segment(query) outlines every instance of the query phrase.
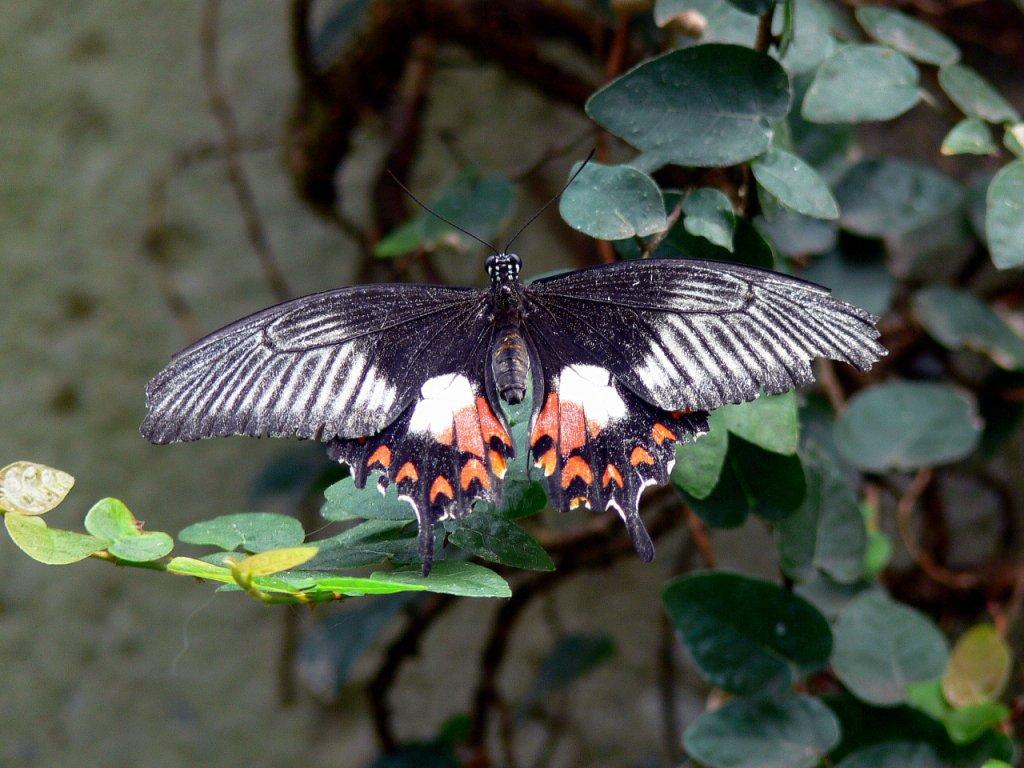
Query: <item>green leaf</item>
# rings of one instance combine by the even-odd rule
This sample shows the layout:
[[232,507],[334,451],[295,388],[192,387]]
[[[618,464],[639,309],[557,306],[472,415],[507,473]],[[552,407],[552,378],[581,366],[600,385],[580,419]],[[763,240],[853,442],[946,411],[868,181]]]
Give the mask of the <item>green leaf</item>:
[[788,518],[799,508],[806,494],[806,483],[801,458],[797,455],[785,455],[768,451],[738,437],[730,441],[728,459],[745,493],[751,510],[768,521],[775,522]]
[[[835,15],[833,9],[818,0],[795,0],[794,33],[791,43],[782,58],[782,63],[790,74],[797,75],[814,71],[820,63],[835,52],[838,43],[832,33]],[[776,12],[775,25],[782,31],[780,21],[780,13]],[[751,44],[752,37],[746,43]]]
[[716,245],[726,249],[731,252],[733,248],[733,235],[736,228],[736,216],[729,198],[717,188],[706,187],[693,190],[687,194],[682,206],[683,224],[686,231],[695,236],[704,238]]
[[941,146],[941,154],[948,156],[966,154],[985,155],[997,153],[998,149],[991,132],[986,123],[979,118],[973,117],[966,117],[954,126],[945,137]]
[[805,96],[802,107],[803,116],[809,121],[823,123],[851,123],[889,120],[907,111],[917,103],[920,97],[918,86],[919,73],[915,65],[903,55],[885,46],[852,44],[841,48],[819,66],[812,83]]
[[59,505],[71,490],[75,481],[71,475],[44,465],[26,461],[19,461],[0,468],[0,511],[24,515],[42,515]]
[[332,521],[342,521],[358,519],[379,520],[408,521],[414,519],[415,515],[410,505],[399,499],[396,484],[390,482],[384,494],[380,493],[375,483],[370,482],[362,489],[356,487],[353,477],[347,477],[328,487],[324,493],[325,502],[321,509],[321,515],[326,519]]
[[139,535],[137,520],[124,503],[117,499],[111,498],[105,498],[94,504],[86,515],[84,523],[86,529],[89,533],[98,538],[113,541],[124,536]]
[[401,581],[390,581],[384,577],[378,578],[349,577],[329,575],[316,576],[312,583],[303,590],[314,595],[325,593],[333,595],[361,596],[370,595],[384,595],[405,592],[416,592],[427,591],[427,587],[422,584],[411,584]]
[[217,581],[229,584],[235,583],[230,569],[188,557],[178,556],[171,559],[167,566],[167,571],[178,575],[189,576],[196,578]]
[[909,470],[956,461],[972,453],[979,441],[982,425],[973,396],[946,384],[930,383],[890,382],[870,387],[856,394],[836,423],[835,440],[841,455],[854,466],[869,471]]
[[249,578],[261,576],[268,576],[295,568],[311,560],[318,553],[318,548],[314,546],[303,546],[267,550],[247,557],[235,564],[234,570],[243,578]]
[[779,252],[792,258],[801,258],[811,255],[822,254],[834,248],[838,238],[838,227],[835,223],[809,217],[783,208],[769,218],[763,215],[759,216],[755,221],[757,229],[768,238]]
[[272,513],[240,513],[220,516],[209,520],[193,524],[180,531],[178,538],[184,543],[215,546],[228,552],[239,548],[252,553],[295,546],[302,543],[306,535],[299,521],[289,516]]
[[970,349],[990,356],[999,366],[1009,370],[1024,370],[1024,340],[984,302],[965,291],[945,286],[935,286],[922,288],[913,295],[912,308],[916,318],[931,336],[950,349]]
[[592,634],[576,633],[561,637],[539,666],[531,691],[527,698],[527,703],[534,704],[543,701],[551,694],[566,687],[606,662],[614,655],[615,647],[611,637],[606,634]]
[[885,532],[878,530],[873,530],[868,532],[867,546],[864,558],[864,571],[866,577],[873,578],[882,572],[890,562],[893,551],[892,539]]
[[[627,165],[605,165],[593,162],[588,163],[562,195],[559,205],[560,216],[573,228],[597,239],[616,240],[647,236],[663,231],[668,225],[661,191],[653,179],[645,173]],[[573,173],[580,167],[576,163]]]
[[948,651],[945,638],[928,618],[914,609],[895,603],[882,593],[868,593],[849,604],[841,613],[834,627],[835,647],[831,664],[839,680],[861,700],[874,704],[889,706],[907,701],[909,685],[938,678],[946,667]]
[[771,124],[783,117],[789,109],[791,94],[788,77],[780,65],[769,56],[741,46],[706,44],[673,51],[642,63],[596,92],[586,103],[586,113],[604,128],[641,150],[657,153],[667,161],[683,165],[708,167],[740,163],[764,152],[769,146],[772,134]]
[[741,11],[726,0],[656,0],[654,14],[657,25],[663,27],[669,24],[682,13],[687,12],[699,14],[706,22],[706,27],[699,39],[704,43],[729,43],[751,47],[755,41],[758,21],[756,17]]
[[1012,652],[1003,636],[991,624],[980,624],[971,628],[961,636],[953,648],[946,671],[942,679],[942,686],[946,699],[957,709],[992,701],[999,698],[1007,687],[1013,664]]
[[1019,114],[988,81],[971,68],[961,64],[951,64],[940,69],[938,75],[939,83],[947,95],[965,115],[977,117],[992,123],[1015,122],[1021,119]]
[[59,529],[50,529],[41,517],[8,512],[4,517],[5,526],[14,543],[31,558],[44,564],[59,565],[74,563],[102,550],[107,546],[107,542],[93,536]]
[[457,523],[458,527],[449,534],[449,541],[469,553],[490,561],[517,568],[545,571],[554,570],[554,563],[540,544],[517,524],[504,517],[476,510],[473,514]]
[[812,604],[830,621],[834,621],[851,602],[861,596],[870,592],[881,592],[881,588],[874,583],[865,580],[848,584],[844,584],[836,581],[822,571],[815,571],[811,577],[795,586],[794,592]]
[[707,498],[717,485],[728,451],[728,431],[720,411],[716,410],[709,414],[709,432],[693,441],[679,444],[676,449],[676,461],[671,474],[671,480],[676,486],[687,494],[698,499]]
[[775,0],[729,0],[730,3],[743,12],[751,15],[760,16],[772,9],[775,5]]
[[805,695],[785,695],[780,697],[737,699],[729,702],[719,709],[702,714],[684,733],[684,745],[687,753],[699,763],[715,768],[810,768],[817,765],[838,742],[840,737],[839,724],[832,712],[818,699]]
[[494,571],[474,563],[446,560],[434,563],[429,576],[423,577],[420,567],[395,569],[391,571],[372,573],[371,579],[403,584],[423,586],[429,591],[459,596],[480,597],[511,597],[511,591],[506,581]]
[[831,632],[824,617],[806,601],[769,582],[728,572],[708,572],[680,577],[665,585],[662,596],[667,611],[684,644],[709,683],[735,693],[752,693],[771,683],[791,680],[793,669],[805,672],[819,668],[827,662],[832,648]]
[[818,451],[811,451],[805,464],[807,490],[803,503],[795,514],[780,522],[774,530],[780,553],[780,566],[786,574],[797,581],[808,580],[816,569],[822,571],[840,583],[855,583],[865,576],[864,562],[867,543],[867,532],[854,490],[838,467]]
[[726,461],[722,469],[717,483],[711,492],[702,498],[691,496],[683,490],[680,491],[688,504],[709,526],[717,528],[734,528],[743,524],[748,516],[750,503],[731,462]]
[[1008,125],[1005,129],[1003,143],[1006,148],[1019,159],[1024,160],[1024,122],[1020,122],[1012,125]]
[[1005,269],[1024,265],[1024,160],[1017,160],[1003,167],[995,176],[989,186],[986,198],[985,230],[993,262],[997,268]]
[[952,742],[959,745],[969,744],[1009,718],[1011,714],[1009,708],[1000,703],[988,701],[953,709],[944,697],[942,684],[938,681],[928,681],[910,686],[908,696],[910,704],[941,723]]
[[831,288],[835,296],[875,314],[882,315],[889,309],[897,283],[887,267],[882,253],[871,254],[869,247],[858,248],[857,256],[836,250],[812,261],[800,276],[812,282]]
[[836,768],[944,768],[945,765],[931,745],[925,742],[896,741],[875,744],[853,752],[840,762]]
[[828,187],[814,169],[798,157],[787,152],[774,148],[751,162],[751,168],[758,183],[772,194],[782,205],[799,213],[819,219],[836,219],[839,215],[839,208]]
[[725,423],[729,431],[746,440],[768,451],[789,455],[795,454],[799,446],[799,425],[795,392],[790,392],[773,396],[762,395],[755,400],[747,403],[725,406],[720,409]]
[[147,531],[125,536],[114,541],[107,548],[110,554],[122,560],[132,562],[149,562],[161,559],[170,553],[174,546],[174,541],[167,533],[155,531]]
[[703,237],[694,236],[685,230],[685,219],[673,228],[654,254],[658,258],[671,258],[676,257],[744,264],[761,268],[770,269],[774,267],[775,257],[771,246],[747,218],[739,218],[733,240],[733,252],[712,243]]
[[939,66],[955,63],[960,57],[960,51],[950,39],[927,24],[917,20],[891,8],[879,6],[858,6],[855,12],[856,18],[872,38],[897,50],[919,61]]
[[[350,528],[335,536],[315,542],[320,549],[316,557],[305,566],[304,570],[328,571],[378,564],[385,560],[391,560],[402,563],[419,563],[417,534],[410,521],[396,521],[372,519]],[[440,550],[440,536],[435,536],[435,547]]]
[[836,195],[841,211],[840,224],[846,229],[856,234],[870,237],[896,235],[908,233],[951,213],[962,204],[964,197],[963,188],[953,180],[929,166],[894,158],[861,161],[844,176],[836,188]]

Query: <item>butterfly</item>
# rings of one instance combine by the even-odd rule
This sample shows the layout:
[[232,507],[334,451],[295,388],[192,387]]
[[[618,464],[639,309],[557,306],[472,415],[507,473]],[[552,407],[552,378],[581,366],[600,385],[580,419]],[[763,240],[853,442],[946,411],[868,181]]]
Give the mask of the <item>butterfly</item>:
[[[324,441],[331,458],[348,465],[358,488],[375,476],[382,491],[392,484],[415,512],[424,574],[431,570],[435,522],[466,517],[479,499],[500,504],[508,464],[524,447],[546,482],[550,504],[557,509],[613,510],[623,520],[639,558],[650,562],[655,552],[638,510],[644,488],[668,482],[677,446],[707,433],[709,410],[812,383],[811,360],[822,356],[866,370],[887,351],[878,341],[877,317],[830,295],[829,289],[789,276],[746,266],[694,260],[650,258],[587,268],[523,284],[519,255],[491,247],[487,261],[488,289],[406,284],[381,284],[341,288],[284,302],[232,323],[179,352],[147,386],[143,436],[157,444],[233,435],[291,437]],[[501,403],[520,403],[532,385],[533,403],[527,446],[515,446]]]

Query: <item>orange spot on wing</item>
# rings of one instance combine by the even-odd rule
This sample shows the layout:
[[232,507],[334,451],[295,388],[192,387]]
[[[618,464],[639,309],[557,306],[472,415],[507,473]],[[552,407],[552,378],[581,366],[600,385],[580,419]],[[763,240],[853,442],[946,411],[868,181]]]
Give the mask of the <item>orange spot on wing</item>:
[[399,483],[405,479],[408,479],[414,482],[418,481],[419,477],[418,472],[415,466],[412,462],[406,462],[401,466],[395,479],[395,483]]
[[437,476],[430,489],[429,496],[431,503],[436,503],[438,496],[442,495],[446,496],[449,500],[453,500],[455,496],[451,483],[444,476]]
[[536,460],[535,465],[540,468],[543,468],[545,476],[551,476],[555,470],[557,459],[555,449],[551,448]]
[[570,401],[561,401],[559,409],[559,450],[563,456],[568,456],[572,451],[585,445],[587,437],[584,411],[581,405]]
[[553,442],[557,444],[559,436],[559,399],[556,392],[550,392],[547,397],[544,406],[538,414],[531,437],[531,445],[536,445],[540,439],[546,436],[551,438]]
[[441,444],[451,446],[453,441],[453,432],[450,427],[445,429],[440,433],[435,435],[435,439]]
[[454,416],[456,442],[458,449],[463,452],[469,453],[483,459],[484,453],[483,429],[478,407],[469,406],[459,409]]
[[479,428],[485,443],[490,444],[493,437],[497,437],[502,443],[508,446],[512,446],[512,441],[507,431],[495,415],[486,398],[479,395],[476,400],[477,412],[479,423]]
[[390,464],[392,460],[392,453],[390,449],[387,445],[380,445],[367,460],[367,468],[370,468],[379,463],[382,467],[387,468]]
[[630,463],[634,466],[638,466],[641,464],[646,464],[651,465],[655,464],[655,460],[647,450],[640,446],[636,446],[633,450],[630,456]]
[[507,463],[503,455],[499,452],[492,449],[489,453],[490,462],[492,470],[498,478],[503,478],[507,470]]
[[567,488],[575,477],[580,477],[589,486],[593,481],[593,473],[588,463],[581,456],[573,456],[568,459],[563,467],[561,478],[561,484],[563,488]]
[[602,478],[602,485],[607,488],[613,482],[617,483],[620,488],[624,487],[624,481],[621,473],[614,464],[609,463],[604,472]]
[[462,468],[460,475],[460,486],[465,490],[469,489],[474,479],[478,480],[482,488],[486,489],[490,489],[490,479],[485,466],[479,459],[469,459]]
[[652,428],[652,436],[659,446],[668,440],[674,441],[678,440],[677,435],[671,430],[661,423],[655,423]]
[[585,496],[577,496],[570,500],[569,505],[569,510],[575,509],[581,506],[588,508],[590,507],[589,499]]

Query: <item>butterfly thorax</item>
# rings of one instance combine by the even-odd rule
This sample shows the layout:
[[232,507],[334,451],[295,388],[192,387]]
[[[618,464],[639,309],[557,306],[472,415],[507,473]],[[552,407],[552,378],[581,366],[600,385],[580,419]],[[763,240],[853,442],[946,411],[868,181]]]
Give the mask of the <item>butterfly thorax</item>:
[[522,324],[522,285],[518,277],[521,265],[519,257],[514,254],[493,254],[487,261],[487,271],[491,280],[492,310],[494,314],[494,330],[491,349],[491,363],[495,384],[501,399],[511,404],[518,404],[525,398],[527,378],[529,374],[529,355],[521,332]]

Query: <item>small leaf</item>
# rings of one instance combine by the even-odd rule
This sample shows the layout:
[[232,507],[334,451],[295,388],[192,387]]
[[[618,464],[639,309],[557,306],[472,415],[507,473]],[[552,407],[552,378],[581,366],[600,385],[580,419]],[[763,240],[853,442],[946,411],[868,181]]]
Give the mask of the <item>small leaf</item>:
[[839,215],[839,208],[828,187],[814,169],[797,156],[778,149],[770,149],[767,153],[755,159],[750,165],[757,182],[774,196],[782,205],[799,213],[819,219],[836,219]]
[[721,408],[722,417],[729,431],[768,451],[789,455],[795,454],[799,446],[799,425],[795,392],[790,392],[773,396],[762,395],[753,401],[741,404],[725,406]]
[[121,538],[111,543],[108,548],[109,553],[122,560],[133,562],[149,562],[161,559],[167,555],[173,550],[174,542],[171,536],[163,532],[152,531],[139,533]]
[[[832,33],[836,15],[833,8],[819,0],[796,0],[794,17],[792,42],[782,57],[782,63],[791,75],[797,75],[813,72],[821,62],[833,54],[838,44]],[[747,39],[747,45],[752,44],[754,37]],[[776,12],[776,27],[780,13]]]
[[989,186],[986,199],[987,203],[985,222],[985,231],[993,262],[998,269],[1006,269],[1024,265],[1024,160],[1018,160],[1006,165],[996,174]]
[[606,634],[595,635],[579,633],[561,637],[539,666],[531,691],[527,698],[528,703],[539,703],[551,694],[568,686],[608,660],[614,655],[615,647],[611,637]]
[[992,123],[1014,122],[1020,120],[1020,115],[989,82],[971,68],[961,64],[951,64],[940,69],[938,75],[939,83],[947,95],[965,115],[977,117]]
[[895,705],[907,701],[908,685],[938,678],[945,668],[948,654],[945,638],[928,618],[914,609],[895,603],[885,595],[871,592],[853,601],[841,613],[834,627],[835,645],[831,665],[842,683],[863,701],[883,706]]
[[328,487],[324,493],[326,501],[321,509],[321,515],[326,519],[332,521],[341,521],[358,519],[408,521],[414,519],[415,515],[410,505],[398,498],[396,483],[390,483],[384,494],[380,493],[374,482],[368,482],[366,487],[357,489],[353,477],[348,477]]
[[771,683],[791,679],[793,669],[808,672],[826,664],[832,648],[832,637],[826,620],[813,606],[772,583],[728,572],[708,572],[680,577],[665,585],[662,595],[665,607],[683,643],[706,679],[712,684],[735,693],[752,693]]
[[692,235],[705,238],[714,244],[726,249],[731,252],[733,248],[733,236],[736,226],[736,216],[729,198],[718,189],[707,187],[693,190],[685,197],[682,208],[684,229]]
[[726,461],[721,470],[717,483],[709,494],[702,498],[691,496],[681,489],[679,490],[689,505],[705,523],[714,528],[734,528],[744,524],[749,513],[750,502],[733,466],[732,462]]
[[656,0],[654,12],[655,20],[658,26],[671,28],[682,13],[697,14],[707,24],[699,38],[704,43],[729,43],[752,47],[756,37],[758,21],[756,17],[741,11],[727,0]]
[[300,545],[306,536],[300,522],[290,516],[272,513],[240,513],[221,516],[190,525],[179,533],[178,539],[187,544],[216,546],[226,551],[232,551],[241,548],[248,552],[256,552]]
[[490,561],[516,568],[546,571],[554,570],[554,563],[540,544],[517,524],[504,517],[478,511],[458,522],[458,526],[449,536],[449,541],[469,553]]
[[780,65],[769,56],[741,46],[706,44],[673,51],[642,63],[596,92],[586,103],[587,114],[607,130],[641,150],[658,153],[665,161],[690,166],[708,167],[737,164],[762,153],[769,147],[772,134],[771,124],[785,116],[790,104],[791,92],[788,77]]
[[4,517],[5,526],[14,543],[32,559],[45,564],[56,565],[70,564],[84,559],[106,547],[107,542],[93,536],[59,529],[50,529],[41,517],[24,515],[8,512]]
[[769,238],[778,251],[787,256],[794,258],[801,258],[811,255],[822,254],[833,249],[838,241],[838,227],[836,223],[808,217],[787,209],[782,209],[773,215],[770,219],[763,215],[756,219],[756,228]]
[[84,523],[86,530],[91,534],[101,539],[112,541],[126,535],[138,535],[139,532],[136,519],[124,503],[117,499],[111,498],[105,498],[96,503],[87,513]]
[[839,763],[837,768],[944,768],[944,763],[931,745],[926,742],[885,742],[862,748],[850,754]]
[[[336,535],[316,542],[320,550],[316,558],[308,563],[304,570],[329,571],[378,564],[386,560],[404,563],[419,562],[417,534],[410,521],[374,520],[363,522]],[[440,536],[435,536],[435,546],[438,551],[441,545]]]
[[1015,124],[1006,126],[1004,134],[1003,143],[1006,148],[1019,159],[1024,160],[1024,122],[1020,122]]
[[235,565],[235,570],[244,578],[267,576],[295,568],[311,560],[318,553],[318,548],[314,546],[303,546],[268,550],[244,558]]
[[988,125],[979,118],[973,117],[966,117],[954,126],[945,137],[941,146],[941,154],[948,156],[966,154],[984,155],[993,154],[998,150]]
[[945,384],[894,381],[870,387],[856,394],[836,423],[835,440],[841,455],[854,466],[867,471],[908,470],[929,466],[951,463],[972,453],[980,439],[982,424],[972,395]]
[[434,563],[430,575],[424,578],[419,566],[371,574],[371,579],[424,587],[429,591],[459,596],[480,597],[511,597],[511,591],[506,581],[494,571],[474,563],[446,560]]
[[[588,163],[562,195],[559,205],[561,216],[571,227],[597,239],[617,240],[651,235],[665,230],[667,223],[661,191],[652,178],[645,173],[627,165],[603,165],[593,161]],[[574,174],[579,167],[578,163],[573,169]]]
[[908,690],[908,698],[910,705],[942,723],[951,741],[956,744],[970,744],[1010,717],[1009,708],[999,703],[987,701],[955,709],[945,700],[941,681],[928,681],[910,686]]
[[927,24],[917,20],[891,8],[879,6],[858,6],[855,12],[856,18],[872,38],[920,61],[939,66],[954,63],[960,59],[960,51],[950,39]]
[[920,98],[918,87],[919,73],[913,63],[903,55],[885,46],[850,44],[840,49],[820,65],[803,101],[802,114],[808,121],[824,123],[850,123],[888,120],[904,113],[914,106]]
[[179,556],[171,559],[167,565],[167,572],[197,578],[222,582],[233,585],[234,581],[230,569],[188,557]]
[[676,461],[671,474],[673,484],[690,496],[699,499],[708,498],[718,483],[728,450],[728,431],[719,409],[709,414],[709,432],[689,442],[678,445],[676,451]]
[[26,461],[19,461],[0,468],[0,510],[23,515],[42,515],[59,505],[71,490],[75,481],[71,475],[44,465]]
[[751,510],[770,522],[777,522],[789,517],[799,508],[806,494],[806,482],[801,460],[798,455],[785,455],[768,451],[740,438],[730,439],[728,459],[745,494]]
[[942,680],[942,687],[946,698],[954,707],[961,708],[993,701],[999,697],[1006,688],[1013,665],[1012,653],[1005,640],[992,625],[980,624],[969,629],[956,643],[950,657],[948,666]]
[[912,300],[912,307],[915,317],[933,337],[945,346],[955,350],[967,348],[989,355],[999,366],[1009,370],[1024,369],[1024,340],[984,302],[965,291],[944,286],[935,285],[924,288],[915,293]]
[[384,578],[347,577],[328,575],[315,578],[312,584],[303,589],[311,594],[320,593],[339,594],[353,596],[392,594],[403,592],[414,592],[427,591],[427,586],[420,584],[411,584],[400,581],[389,581]]
[[819,700],[808,695],[787,695],[779,697],[736,699],[715,710],[702,714],[684,733],[684,743],[687,753],[699,763],[715,768],[811,768],[817,765],[840,740],[839,724],[832,712]]

